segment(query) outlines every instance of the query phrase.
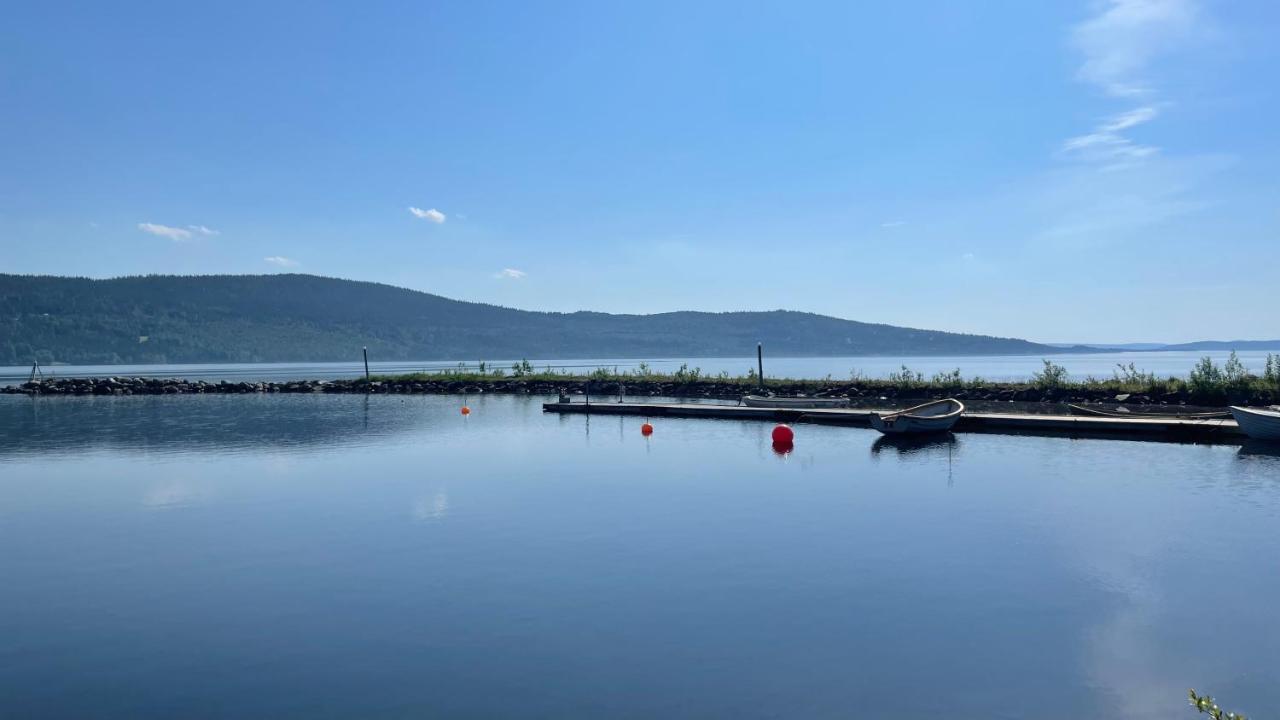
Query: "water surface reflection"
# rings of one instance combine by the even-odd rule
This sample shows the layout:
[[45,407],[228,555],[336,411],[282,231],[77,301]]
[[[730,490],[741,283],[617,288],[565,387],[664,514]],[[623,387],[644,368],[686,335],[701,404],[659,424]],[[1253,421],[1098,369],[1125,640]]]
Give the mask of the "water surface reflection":
[[847,717],[882,707],[903,718],[1170,718],[1185,714],[1185,687],[1207,690],[1258,717],[1280,705],[1280,636],[1273,631],[1280,551],[1280,458],[1273,449],[977,435],[901,441],[860,429],[798,424],[792,452],[775,456],[768,423],[658,419],[650,438],[639,431],[646,418],[543,415],[537,398],[473,397],[465,419],[455,397],[239,396],[232,397],[0,399],[0,697],[0,717],[422,717],[426,716]]

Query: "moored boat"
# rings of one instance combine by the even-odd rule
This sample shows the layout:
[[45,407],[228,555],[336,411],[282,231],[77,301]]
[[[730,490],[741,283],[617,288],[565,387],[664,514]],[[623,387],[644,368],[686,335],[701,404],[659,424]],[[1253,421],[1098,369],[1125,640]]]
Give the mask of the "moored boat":
[[1242,432],[1254,439],[1280,442],[1280,411],[1272,409],[1250,408],[1231,405],[1230,410]]
[[1215,411],[1191,413],[1176,411],[1157,413],[1137,411],[1131,411],[1126,408],[1121,407],[1114,411],[1086,407],[1074,404],[1068,404],[1068,408],[1075,414],[1090,416],[1121,418],[1157,418],[1180,419],[1224,419],[1232,416],[1229,411]]
[[784,397],[779,397],[748,395],[741,398],[742,404],[749,407],[768,408],[803,409],[844,408],[849,406],[850,402],[848,398]]
[[948,398],[923,404],[892,413],[872,413],[869,419],[873,428],[885,434],[909,434],[944,432],[951,430],[965,409],[961,402],[952,398]]

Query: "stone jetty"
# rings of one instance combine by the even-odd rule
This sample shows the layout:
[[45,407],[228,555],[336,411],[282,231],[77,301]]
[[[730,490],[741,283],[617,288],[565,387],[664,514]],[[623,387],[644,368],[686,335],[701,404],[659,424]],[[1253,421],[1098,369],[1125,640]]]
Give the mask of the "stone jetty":
[[[53,396],[122,395],[321,393],[376,394],[498,394],[553,395],[561,391],[574,395],[587,393],[604,397],[618,395],[619,381],[580,378],[532,379],[515,377],[478,380],[434,379],[420,377],[379,379],[369,382],[361,379],[262,381],[213,381],[142,377],[52,378],[40,382],[0,387],[0,393]],[[1120,395],[1103,388],[1046,389],[1014,384],[993,384],[988,387],[943,388],[926,386],[892,386],[881,382],[799,381],[770,381],[768,388],[773,394],[850,398],[854,400],[905,400],[953,397],[968,402],[1065,403],[1121,403],[1129,405],[1193,405],[1193,399],[1184,391],[1151,396],[1139,394]],[[708,379],[686,382],[658,379],[631,378],[620,383],[623,396],[734,399],[757,391],[753,385]],[[1258,398],[1259,404],[1265,404],[1271,398]]]

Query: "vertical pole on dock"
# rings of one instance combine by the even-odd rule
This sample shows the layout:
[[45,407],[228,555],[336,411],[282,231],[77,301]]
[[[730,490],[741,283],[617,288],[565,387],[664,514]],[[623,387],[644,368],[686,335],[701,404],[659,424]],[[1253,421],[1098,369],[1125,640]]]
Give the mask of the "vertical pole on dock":
[[758,371],[758,381],[760,389],[764,388],[763,362],[762,359],[762,343],[758,342],[757,347]]
[[366,376],[366,382],[370,381],[370,375],[368,363],[367,347],[366,345],[363,349],[364,364]]

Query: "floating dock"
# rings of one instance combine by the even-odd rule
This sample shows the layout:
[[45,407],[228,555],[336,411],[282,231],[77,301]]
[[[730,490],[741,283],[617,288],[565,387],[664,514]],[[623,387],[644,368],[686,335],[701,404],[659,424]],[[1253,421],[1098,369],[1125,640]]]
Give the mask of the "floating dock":
[[[955,425],[954,432],[964,432],[1192,442],[1241,443],[1247,439],[1232,419],[1129,418],[966,412]],[[622,403],[612,402],[586,403],[575,398],[574,402],[543,403],[544,412],[568,414],[619,415],[657,417],[751,420],[767,422],[814,423],[870,428],[869,417],[874,412],[893,412],[867,409],[799,409],[759,408],[740,405],[705,403]]]

